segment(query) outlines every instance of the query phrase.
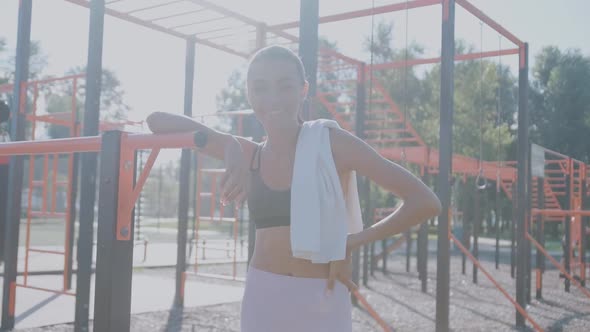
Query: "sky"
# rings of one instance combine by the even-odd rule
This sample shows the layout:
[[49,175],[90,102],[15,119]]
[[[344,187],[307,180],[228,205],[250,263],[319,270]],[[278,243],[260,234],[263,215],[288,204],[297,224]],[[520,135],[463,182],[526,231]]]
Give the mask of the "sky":
[[[152,111],[183,112],[185,41],[174,37],[107,16],[105,20],[103,66],[115,72],[125,91],[125,101],[131,108],[129,119],[142,120]],[[534,65],[534,55],[544,46],[555,45],[562,49],[577,48],[590,57],[590,39],[586,34],[590,29],[590,0],[471,0],[471,2],[522,40],[529,43],[531,65]],[[62,76],[70,68],[85,65],[87,59],[89,10],[61,0],[34,0],[31,39],[41,42],[41,47],[49,61],[44,75]],[[207,114],[216,112],[215,97],[226,84],[231,71],[245,66],[245,59],[197,44],[193,110],[193,114]],[[337,42],[340,52],[368,62],[371,56],[363,50],[363,40],[371,35],[372,17],[341,22],[324,24],[319,28],[319,35]],[[214,0],[219,4],[256,19],[272,24],[299,20],[299,0]],[[440,52],[440,5],[408,11],[407,31],[408,41],[425,46],[425,57],[438,56]],[[503,48],[513,48],[509,41],[499,38],[497,33],[485,26],[458,5],[456,19],[456,39],[463,39],[479,50],[497,50],[500,42]],[[5,38],[10,55],[14,55],[17,30],[18,0],[0,0],[0,36]],[[320,0],[320,17],[352,10],[371,7],[372,0]],[[402,12],[374,16],[374,23],[394,20],[394,47],[403,48],[406,40],[406,13]],[[505,56],[500,60],[511,67],[516,76],[517,56]],[[375,0],[375,6],[404,1],[400,0]],[[0,68],[7,68],[6,59],[0,59]],[[158,0],[126,0],[154,2]]]

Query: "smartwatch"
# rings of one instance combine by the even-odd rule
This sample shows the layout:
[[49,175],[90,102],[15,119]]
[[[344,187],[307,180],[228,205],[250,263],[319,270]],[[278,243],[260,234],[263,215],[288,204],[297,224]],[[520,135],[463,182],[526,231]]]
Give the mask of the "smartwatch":
[[194,142],[196,147],[199,148],[204,148],[207,144],[208,137],[206,132],[202,131],[196,131],[194,134]]

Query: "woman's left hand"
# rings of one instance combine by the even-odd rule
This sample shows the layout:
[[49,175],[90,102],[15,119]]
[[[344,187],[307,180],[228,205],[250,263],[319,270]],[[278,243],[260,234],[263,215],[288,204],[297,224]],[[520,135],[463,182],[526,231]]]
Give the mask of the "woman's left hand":
[[329,262],[329,276],[328,276],[326,293],[330,296],[333,291],[336,280],[340,281],[343,284],[352,292],[358,289],[358,287],[350,278],[351,270],[351,250],[347,249],[347,253],[344,260],[334,261]]

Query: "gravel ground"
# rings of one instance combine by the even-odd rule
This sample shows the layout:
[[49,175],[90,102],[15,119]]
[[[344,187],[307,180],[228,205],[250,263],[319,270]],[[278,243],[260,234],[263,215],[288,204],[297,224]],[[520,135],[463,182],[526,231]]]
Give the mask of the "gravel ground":
[[[385,274],[378,270],[361,292],[387,323],[397,331],[435,331],[435,291],[436,263],[435,256],[429,256],[429,280],[427,293],[422,293],[416,272],[405,273],[405,258],[400,253],[390,258],[388,265],[390,272]],[[466,275],[461,275],[461,258],[455,255],[451,260],[451,283],[450,326],[453,331],[515,331],[515,309],[511,304],[487,279],[483,274],[479,272],[479,285],[472,284],[472,267],[468,262]],[[539,301],[533,299],[527,309],[533,319],[546,331],[590,331],[590,300],[572,285],[571,293],[564,292],[563,283],[556,270],[548,270],[544,276],[543,300]],[[135,315],[131,318],[132,331],[217,331],[222,332],[239,331],[239,321],[240,303],[232,303],[205,307],[179,309]],[[510,276],[510,264],[501,264],[499,270],[495,270],[493,263],[484,261],[483,265],[511,295],[515,293],[515,282]],[[356,307],[353,312],[353,331],[381,331],[364,309]],[[27,332],[55,331],[57,332],[74,331],[71,324],[23,330]],[[211,266],[201,271],[211,273],[229,273],[228,266]],[[154,270],[143,270],[141,273],[159,274],[173,276],[174,272],[170,269]],[[198,278],[213,283],[236,283],[231,281]],[[241,265],[239,271],[243,276],[245,269],[245,265]],[[415,272],[415,260],[411,269]]]

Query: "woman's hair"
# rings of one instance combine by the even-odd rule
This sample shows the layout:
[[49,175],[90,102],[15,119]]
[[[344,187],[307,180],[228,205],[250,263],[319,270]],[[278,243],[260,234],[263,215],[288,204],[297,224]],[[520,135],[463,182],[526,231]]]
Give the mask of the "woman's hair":
[[[248,67],[247,74],[247,78],[249,77],[251,68],[254,63],[265,60],[284,60],[292,62],[295,66],[297,71],[298,77],[302,85],[304,85],[306,81],[306,76],[305,69],[303,63],[297,54],[290,49],[282,46],[276,45],[272,45],[263,48],[254,53],[250,60]],[[300,111],[298,114],[298,120],[301,125],[304,121]]]
[[286,60],[291,62],[296,65],[298,76],[303,86],[306,80],[306,76],[304,66],[301,60],[298,55],[288,48],[282,46],[276,45],[272,45],[263,48],[254,53],[250,60],[248,68],[247,76],[249,77],[250,69],[254,63],[264,60]]

